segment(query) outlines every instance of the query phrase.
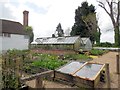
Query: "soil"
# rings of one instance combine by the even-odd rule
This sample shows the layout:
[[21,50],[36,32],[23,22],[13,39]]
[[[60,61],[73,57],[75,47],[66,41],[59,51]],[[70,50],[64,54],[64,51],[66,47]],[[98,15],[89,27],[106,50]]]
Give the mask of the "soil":
[[[116,55],[119,53],[117,52],[109,52],[105,54],[101,56],[100,56],[97,58],[95,58],[91,61],[89,62],[93,62],[96,63],[94,62],[103,64],[108,63],[109,64],[110,76],[111,81],[110,79],[111,83],[111,88],[120,88],[120,73],[119,75],[117,74],[116,73]],[[56,82],[48,81],[44,80],[43,83],[44,81],[44,87],[47,88],[74,88],[71,86],[67,85]],[[102,84],[104,83],[101,84],[101,82],[98,86],[100,88],[106,88],[106,84]],[[33,86],[33,82],[31,82],[32,84]]]
[[54,50],[50,50],[38,49],[33,49],[32,52],[40,53],[45,54],[53,54],[58,55],[71,54],[75,54],[76,52],[72,50],[56,50],[58,49]]

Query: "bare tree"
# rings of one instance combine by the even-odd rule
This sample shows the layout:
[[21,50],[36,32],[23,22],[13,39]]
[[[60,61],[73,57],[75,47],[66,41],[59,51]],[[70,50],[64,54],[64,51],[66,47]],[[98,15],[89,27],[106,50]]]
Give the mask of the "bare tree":
[[[120,46],[120,42],[119,37],[120,39],[119,30],[119,25],[120,21],[119,23],[120,13],[120,0],[105,0],[105,2],[104,2],[100,0],[98,2],[100,7],[104,9],[111,19],[114,29],[115,37],[114,38],[115,42],[115,46]],[[108,9],[106,6],[107,3],[108,7]],[[106,1],[106,4],[105,3]]]

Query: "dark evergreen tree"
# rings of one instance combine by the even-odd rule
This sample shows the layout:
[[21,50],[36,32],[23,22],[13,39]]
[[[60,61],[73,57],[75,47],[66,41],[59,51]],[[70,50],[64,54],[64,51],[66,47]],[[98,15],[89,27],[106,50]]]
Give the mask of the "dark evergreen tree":
[[64,33],[60,23],[59,23],[57,27],[56,28],[57,33],[58,37],[60,37],[64,36]]
[[70,36],[80,35],[82,37],[90,37],[91,40],[94,44],[95,38],[95,36],[94,36],[97,31],[97,23],[96,18],[95,7],[92,5],[89,6],[87,2],[83,2],[81,5],[81,7],[78,7],[75,11],[75,22],[72,28],[72,30],[70,34],[72,35]]

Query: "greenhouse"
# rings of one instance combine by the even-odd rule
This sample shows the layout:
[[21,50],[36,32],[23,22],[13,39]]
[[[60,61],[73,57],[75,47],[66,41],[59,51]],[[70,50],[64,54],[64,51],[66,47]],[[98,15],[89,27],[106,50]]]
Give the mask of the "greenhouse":
[[37,38],[32,44],[31,43],[32,47],[35,47],[43,49],[52,49],[67,50],[77,50],[77,51],[81,49],[85,50],[89,50],[92,49],[92,45],[90,39],[88,38],[82,38],[79,36],[65,36],[63,37],[51,37]]

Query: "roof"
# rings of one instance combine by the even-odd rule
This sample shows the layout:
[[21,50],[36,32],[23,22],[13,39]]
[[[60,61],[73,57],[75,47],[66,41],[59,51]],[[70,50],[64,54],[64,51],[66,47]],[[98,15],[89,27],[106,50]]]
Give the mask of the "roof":
[[90,38],[81,38],[84,44],[86,44],[89,39]]
[[80,38],[79,36],[75,36],[71,37],[65,36],[67,37],[57,37],[53,38],[51,37],[41,38],[37,38],[35,41],[39,44],[73,44],[77,41],[76,40]]
[[26,32],[25,33],[24,28],[22,24],[18,22],[7,20],[0,19],[0,21],[2,24],[2,31],[1,29],[2,33],[18,34],[19,34],[23,35],[27,33]]

